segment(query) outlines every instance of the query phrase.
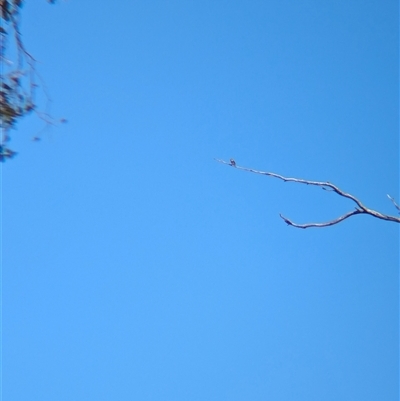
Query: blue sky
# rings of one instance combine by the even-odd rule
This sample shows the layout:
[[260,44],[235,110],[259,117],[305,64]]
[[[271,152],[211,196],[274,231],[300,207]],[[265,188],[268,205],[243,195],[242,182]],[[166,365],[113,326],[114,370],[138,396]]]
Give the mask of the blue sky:
[[50,7],[44,0],[34,0],[24,6],[22,28],[26,45],[39,61],[39,69],[52,96],[52,115],[69,119],[68,124],[43,131],[40,143],[31,140],[43,126],[33,115],[19,125],[10,145],[19,155],[2,166],[2,258],[3,400],[318,400],[399,400],[399,226],[360,215],[328,229],[299,230],[287,226],[279,217],[280,212],[299,223],[328,220],[354,208],[351,203],[328,192],[242,172],[215,162],[212,158],[234,159],[241,165],[308,179],[330,181],[361,199],[369,207],[396,214],[386,194],[399,198],[398,79],[398,1],[256,1],[66,1]]

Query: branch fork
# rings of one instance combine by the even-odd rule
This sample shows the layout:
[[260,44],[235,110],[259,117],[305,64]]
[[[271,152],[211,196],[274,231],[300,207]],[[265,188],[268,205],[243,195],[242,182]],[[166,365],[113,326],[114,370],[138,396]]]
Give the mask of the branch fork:
[[[285,182],[294,182],[307,185],[311,185],[320,187],[324,190],[333,192],[342,197],[348,198],[356,204],[355,209],[337,218],[327,222],[299,224],[280,214],[280,217],[289,225],[294,227],[303,229],[312,227],[319,228],[331,226],[339,223],[355,215],[364,214],[380,219],[393,222],[400,223],[400,217],[384,214],[367,207],[357,198],[355,196],[345,192],[335,185],[329,182],[305,180],[303,179],[288,177],[283,176],[279,174],[254,169],[240,166],[231,158],[229,162],[216,158],[215,160],[220,163],[228,165],[237,169],[261,175],[269,176],[280,179]],[[390,195],[387,195],[394,205],[400,214],[400,207]]]

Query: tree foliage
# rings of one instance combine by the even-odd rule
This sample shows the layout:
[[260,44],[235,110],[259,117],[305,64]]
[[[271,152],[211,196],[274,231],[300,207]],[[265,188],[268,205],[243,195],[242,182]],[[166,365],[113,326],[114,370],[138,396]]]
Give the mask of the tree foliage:
[[[0,161],[4,161],[14,156],[16,152],[9,148],[10,135],[10,131],[16,128],[17,123],[27,115],[34,112],[47,123],[53,123],[53,119],[48,113],[39,111],[35,100],[36,88],[40,87],[45,90],[43,83],[36,69],[36,60],[27,50],[22,39],[20,27],[20,13],[23,6],[23,0],[0,0],[0,83],[0,125],[2,133],[0,148]],[[56,0],[46,0],[50,3],[54,3]]]

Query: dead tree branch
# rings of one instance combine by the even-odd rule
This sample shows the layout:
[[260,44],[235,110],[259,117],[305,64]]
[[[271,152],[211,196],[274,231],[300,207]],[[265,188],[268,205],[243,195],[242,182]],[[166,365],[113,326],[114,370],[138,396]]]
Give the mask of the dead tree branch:
[[387,194],[387,197],[391,200],[395,207],[399,212],[400,215],[400,206],[396,203],[395,199],[391,197],[391,196]]
[[[400,217],[393,216],[384,214],[372,209],[366,207],[359,199],[352,195],[343,191],[335,185],[329,182],[315,181],[308,180],[283,176],[275,173],[257,170],[250,168],[239,166],[232,158],[229,162],[219,159],[215,159],[217,162],[228,165],[237,169],[261,175],[274,177],[286,182],[294,182],[307,185],[311,185],[320,187],[325,190],[331,191],[342,197],[348,198],[356,204],[355,210],[349,212],[337,218],[327,222],[317,223],[298,224],[280,214],[280,217],[289,225],[298,228],[309,228],[314,227],[319,228],[331,226],[339,223],[350,217],[360,214],[365,214],[382,220],[400,223]],[[389,198],[397,209],[400,211],[400,207],[393,198],[388,195]]]

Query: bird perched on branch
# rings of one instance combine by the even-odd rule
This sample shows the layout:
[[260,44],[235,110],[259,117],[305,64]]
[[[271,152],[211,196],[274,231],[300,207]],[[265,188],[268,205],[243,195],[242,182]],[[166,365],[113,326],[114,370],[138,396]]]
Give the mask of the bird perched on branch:
[[236,163],[234,159],[231,158],[230,161],[230,165],[234,167],[236,167]]

